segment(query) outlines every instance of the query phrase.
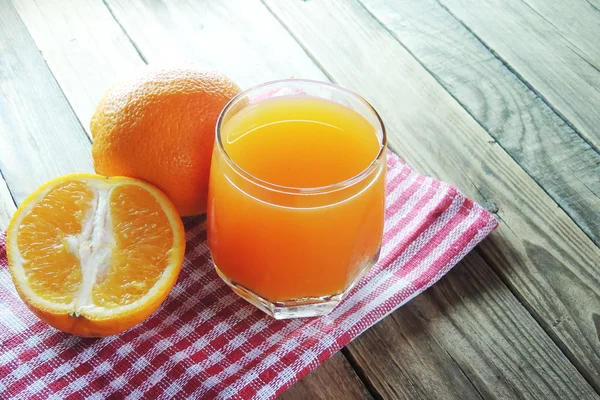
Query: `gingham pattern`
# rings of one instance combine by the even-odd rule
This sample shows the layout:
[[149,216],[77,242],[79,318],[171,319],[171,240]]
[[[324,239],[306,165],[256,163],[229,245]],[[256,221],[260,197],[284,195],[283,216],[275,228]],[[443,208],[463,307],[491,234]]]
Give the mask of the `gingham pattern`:
[[0,398],[61,399],[123,397],[134,399],[195,398],[273,398],[327,359],[359,334],[437,281],[469,251],[498,225],[496,220],[485,210],[447,184],[415,173],[391,152],[388,159],[386,222],[381,259],[343,302],[327,317],[282,321],[273,320],[239,298],[219,279],[212,267],[206,242],[205,218],[186,220],[187,242],[186,259],[178,282],[167,300],[155,314],[142,324],[120,335],[103,339],[83,339],[58,332],[41,322],[25,307],[16,294],[6,267],[4,234],[0,234]]

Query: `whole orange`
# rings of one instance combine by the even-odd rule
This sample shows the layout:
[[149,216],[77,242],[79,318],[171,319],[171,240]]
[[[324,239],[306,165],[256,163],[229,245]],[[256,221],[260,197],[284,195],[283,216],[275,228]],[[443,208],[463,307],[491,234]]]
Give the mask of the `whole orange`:
[[200,214],[206,212],[209,173],[217,118],[222,109],[231,98],[240,92],[239,87],[222,73],[212,70],[207,70],[191,64],[173,68],[148,68],[138,75],[114,85],[101,100],[91,120],[90,126],[93,139],[92,152],[95,173],[108,176],[125,176],[144,180],[158,187],[168,196],[181,216]]

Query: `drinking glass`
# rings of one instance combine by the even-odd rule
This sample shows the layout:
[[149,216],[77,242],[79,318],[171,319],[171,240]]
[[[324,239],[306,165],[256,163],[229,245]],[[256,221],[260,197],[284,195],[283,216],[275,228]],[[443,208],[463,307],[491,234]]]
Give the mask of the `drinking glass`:
[[[266,83],[244,91],[229,102],[218,118],[210,178],[207,219],[209,246],[217,273],[236,293],[260,309],[278,319],[317,316],[329,313],[348,293],[378,259],[382,240],[384,217],[386,156],[386,133],[381,119],[373,107],[360,96],[337,85],[321,82],[291,79]],[[304,95],[312,99],[324,99],[350,109],[366,120],[379,146],[377,153],[359,174],[341,182],[317,187],[291,187],[270,182],[243,169],[227,152],[224,137],[228,125],[237,114],[264,101],[275,99],[285,103],[285,122],[294,121],[300,110],[295,108],[296,100]],[[353,161],[358,154],[344,154],[344,143],[339,143],[335,150],[348,162]],[[278,152],[277,143],[267,141],[259,144],[272,147],[267,151]],[[314,151],[319,152],[319,139],[314,140]],[[327,169],[313,173],[326,175]],[[322,113],[316,113],[315,118],[324,118]],[[277,135],[287,135],[284,128]],[[327,124],[334,117],[329,114]]]

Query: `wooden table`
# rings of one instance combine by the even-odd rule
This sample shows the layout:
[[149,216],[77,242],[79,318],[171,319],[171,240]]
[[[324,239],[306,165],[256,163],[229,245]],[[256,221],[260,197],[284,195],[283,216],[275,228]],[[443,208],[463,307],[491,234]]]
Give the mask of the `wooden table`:
[[497,398],[578,399],[598,398],[600,387],[600,11],[600,0],[307,0],[180,0],[176,1],[110,0],[0,0],[0,227],[5,228],[16,206],[36,187],[53,176],[75,171],[92,171],[88,123],[97,101],[112,81],[146,64],[184,60],[202,61],[225,72],[245,88],[271,79],[300,77],[334,81],[365,96],[381,113],[389,131],[391,148],[421,172],[450,182],[497,214],[502,225],[438,284],[373,327],[289,390],[284,399],[420,398],[459,399]]

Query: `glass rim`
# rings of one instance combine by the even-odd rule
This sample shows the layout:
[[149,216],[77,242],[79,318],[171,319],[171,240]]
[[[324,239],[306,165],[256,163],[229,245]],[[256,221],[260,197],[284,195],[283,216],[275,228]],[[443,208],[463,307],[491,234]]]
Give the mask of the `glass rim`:
[[[218,148],[225,160],[234,171],[247,180],[265,189],[286,194],[299,194],[304,195],[329,193],[349,187],[360,182],[371,174],[377,167],[383,158],[387,145],[387,134],[382,118],[376,110],[366,99],[354,92],[339,85],[333,83],[307,79],[282,79],[265,82],[252,87],[239,93],[229,100],[229,101],[221,111],[218,117],[215,130],[215,139]],[[221,126],[225,115],[241,98],[256,90],[269,86],[284,83],[297,83],[318,86],[323,86],[338,90],[358,100],[365,105],[374,115],[378,123],[381,130],[382,134],[379,151],[373,160],[366,168],[356,175],[343,181],[334,183],[329,185],[313,187],[297,187],[280,185],[272,183],[257,177],[248,172],[232,160],[223,145],[221,135]]]

